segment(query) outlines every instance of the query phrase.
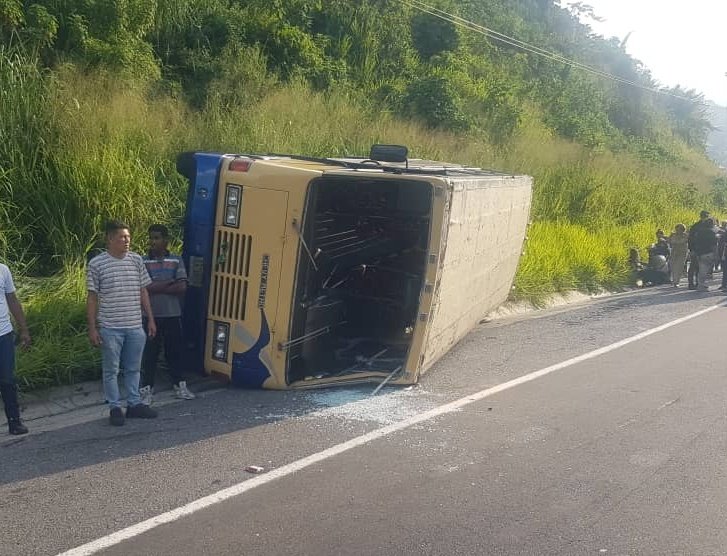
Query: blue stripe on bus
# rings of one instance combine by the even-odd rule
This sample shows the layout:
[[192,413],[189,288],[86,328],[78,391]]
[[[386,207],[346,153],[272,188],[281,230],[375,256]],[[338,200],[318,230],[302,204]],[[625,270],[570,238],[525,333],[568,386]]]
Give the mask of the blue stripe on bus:
[[184,228],[184,243],[182,256],[188,273],[192,270],[189,257],[203,258],[203,276],[202,287],[189,286],[186,290],[183,317],[183,328],[185,343],[189,349],[190,365],[197,373],[204,368],[204,358],[208,297],[213,251],[213,235],[216,213],[217,186],[222,155],[214,153],[194,153],[195,173],[191,177],[188,192]]
[[232,362],[231,381],[234,386],[245,388],[257,389],[262,388],[263,384],[271,375],[268,369],[260,359],[260,354],[265,347],[269,344],[271,338],[269,326],[263,309],[261,307],[261,328],[259,338],[249,350],[243,353],[233,353]]

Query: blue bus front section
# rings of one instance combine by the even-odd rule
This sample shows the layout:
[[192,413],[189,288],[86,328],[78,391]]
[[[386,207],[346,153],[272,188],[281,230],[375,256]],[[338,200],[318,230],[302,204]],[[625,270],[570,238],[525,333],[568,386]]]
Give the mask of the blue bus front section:
[[222,155],[214,153],[199,153],[189,152],[180,154],[177,159],[177,170],[189,180],[184,224],[183,247],[182,256],[189,276],[183,315],[183,333],[190,360],[190,370],[202,373],[204,366],[207,308],[211,274],[216,205],[220,167]]

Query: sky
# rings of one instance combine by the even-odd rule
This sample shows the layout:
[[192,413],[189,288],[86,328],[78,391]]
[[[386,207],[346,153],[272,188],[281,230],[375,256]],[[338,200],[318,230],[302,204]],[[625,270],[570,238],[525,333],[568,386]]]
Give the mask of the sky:
[[686,88],[694,89],[704,94],[707,99],[712,100],[723,106],[727,106],[727,10],[727,0],[691,0],[686,2],[673,0],[584,0],[583,3],[592,6],[596,14],[606,20],[602,23],[586,21],[596,33],[609,37],[615,36],[622,40],[631,31],[626,47],[628,53],[649,68],[653,77],[663,85],[672,86],[679,84]]

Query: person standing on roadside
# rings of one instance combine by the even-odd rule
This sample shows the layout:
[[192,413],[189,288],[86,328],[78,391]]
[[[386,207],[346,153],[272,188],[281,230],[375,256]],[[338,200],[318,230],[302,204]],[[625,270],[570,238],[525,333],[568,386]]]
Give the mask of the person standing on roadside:
[[[146,288],[151,282],[141,256],[130,251],[130,233],[127,224],[113,219],[106,224],[105,233],[107,250],[89,261],[87,271],[87,287],[88,293],[86,307],[89,339],[92,345],[101,348],[103,383],[105,397],[110,406],[110,423],[114,426],[122,426],[127,418],[157,418],[157,412],[140,402],[139,388],[141,361],[147,335],[142,326],[142,308],[148,317],[148,335],[153,338],[156,333],[156,324]],[[125,417],[121,407],[118,379],[119,369],[123,369],[124,381],[127,392],[127,407]]]
[[719,237],[718,242],[718,250],[722,275],[720,291],[727,292],[727,221],[722,221],[720,227],[722,232]]
[[696,289],[703,292],[708,291],[707,281],[708,275],[713,271],[714,256],[717,240],[714,228],[714,223],[710,216],[708,211],[704,210],[700,212],[700,220],[690,228],[688,241],[690,252],[690,263],[689,276],[693,274],[692,267],[694,266],[697,273],[696,285],[690,279],[690,289]]
[[675,226],[674,230],[668,239],[671,252],[671,262],[670,267],[672,284],[676,287],[678,287],[683,276],[687,258],[688,246],[688,237],[685,225],[680,223]]
[[724,243],[724,236],[725,230],[714,217],[713,219],[713,230],[715,231],[716,241],[714,252],[713,268],[713,272],[717,272],[721,269],[722,257],[722,250]]
[[698,258],[692,247],[693,239],[694,236],[699,227],[702,226],[704,221],[710,216],[708,211],[704,210],[700,212],[700,220],[695,223],[689,228],[688,235],[688,269],[687,273],[688,283],[688,288],[693,290],[697,288],[698,266]]
[[[152,281],[148,288],[153,312],[157,327],[157,335],[147,341],[142,362],[142,387],[140,391],[142,402],[150,406],[152,402],[157,363],[162,344],[167,367],[172,379],[175,396],[180,399],[192,400],[196,396],[189,390],[182,374],[183,359],[182,354],[183,347],[181,318],[182,310],[181,300],[186,291],[187,275],[182,259],[178,256],[171,254],[168,249],[169,233],[165,225],[154,224],[148,228],[149,238],[149,251],[143,262]],[[147,328],[147,320],[145,316],[143,325]]]
[[28,349],[31,343],[31,339],[22,307],[16,295],[16,290],[10,270],[6,265],[0,263],[0,395],[3,401],[8,426],[9,434],[14,435],[28,434],[28,429],[22,424],[15,377],[15,335],[10,317],[11,314],[19,330],[20,344],[24,349]]

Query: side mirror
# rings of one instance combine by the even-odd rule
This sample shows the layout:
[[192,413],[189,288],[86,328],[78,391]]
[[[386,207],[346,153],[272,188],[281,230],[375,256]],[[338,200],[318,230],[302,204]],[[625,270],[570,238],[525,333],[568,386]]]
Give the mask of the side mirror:
[[183,152],[178,155],[176,162],[176,168],[179,173],[191,181],[194,177],[196,173],[196,163],[195,152]]
[[375,144],[371,148],[369,159],[381,162],[396,162],[400,163],[407,162],[408,154],[408,150],[407,146]]

